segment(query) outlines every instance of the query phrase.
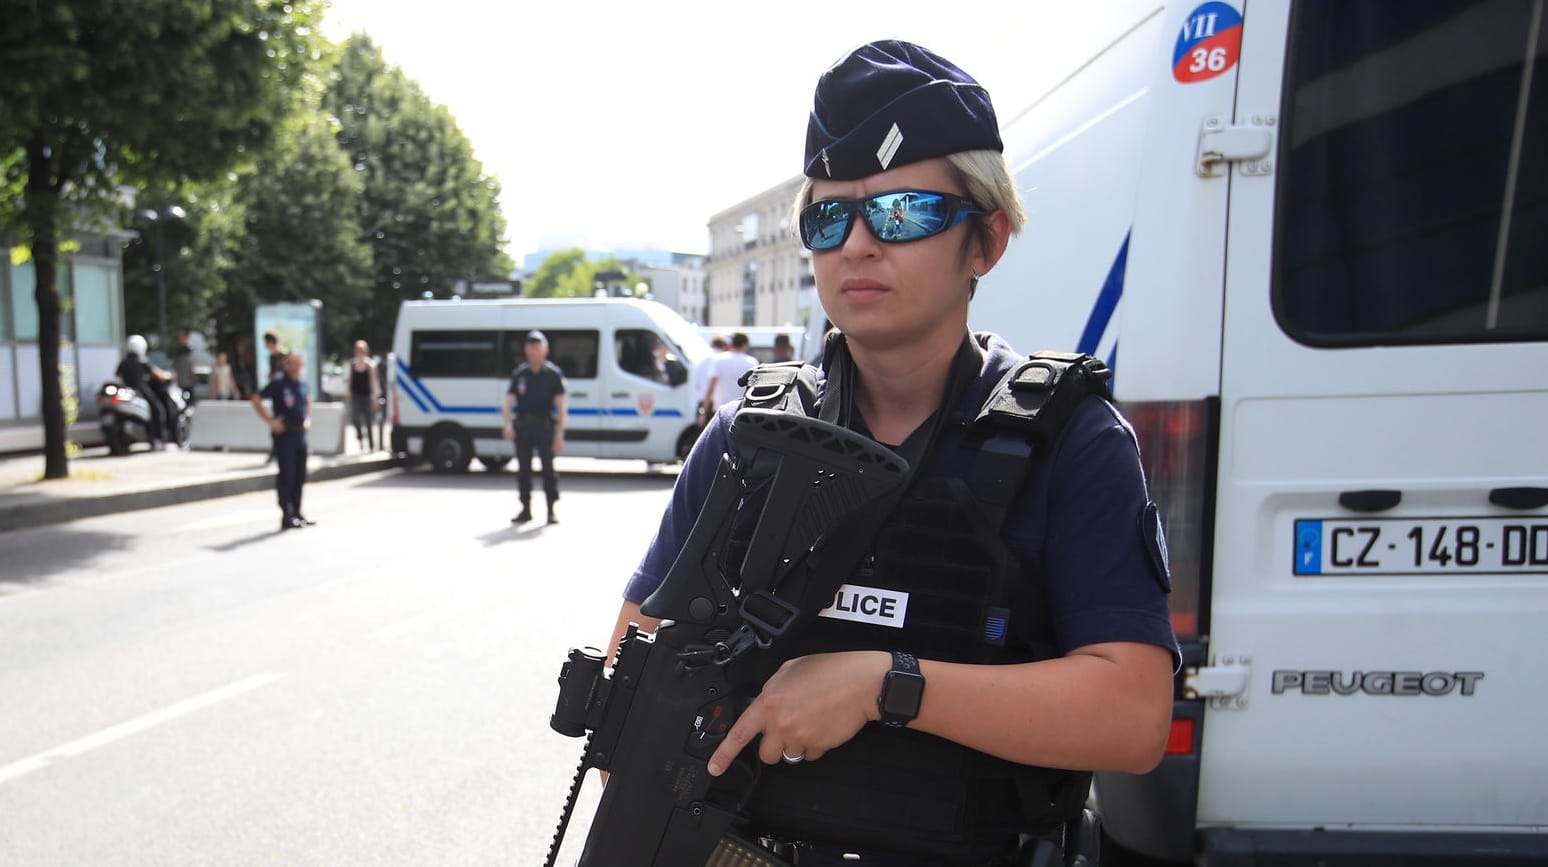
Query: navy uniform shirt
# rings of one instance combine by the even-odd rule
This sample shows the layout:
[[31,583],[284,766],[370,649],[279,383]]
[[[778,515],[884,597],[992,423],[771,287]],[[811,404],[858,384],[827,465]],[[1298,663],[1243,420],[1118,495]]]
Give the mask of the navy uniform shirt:
[[513,371],[507,393],[514,396],[513,414],[520,416],[535,416],[551,419],[555,416],[555,402],[558,395],[566,392],[566,382],[560,368],[551,361],[545,361],[540,369],[534,371],[530,365],[524,362]]
[[[1165,647],[1181,661],[1167,609],[1168,578],[1153,561],[1149,548],[1156,535],[1145,525],[1148,497],[1134,432],[1111,403],[1089,396],[1078,406],[1051,453],[1034,461],[1006,517],[1001,536],[1021,562],[1021,584],[1011,616],[1013,640],[1065,652],[1091,644],[1118,641],[1147,643]],[[721,454],[734,451],[728,428],[740,402],[723,405],[689,454],[655,538],[624,592],[625,599],[640,603],[660,584],[683,547],[717,471]],[[1007,369],[1024,359],[996,335],[976,334],[987,360],[976,382],[950,411],[936,446],[921,469],[922,476],[964,476],[973,454],[961,445],[963,432]]]
[[307,404],[309,396],[306,384],[290,378],[289,374],[282,374],[268,382],[259,394],[269,402],[271,414],[276,418],[284,420],[286,429],[285,434],[304,433],[303,425],[307,417]]

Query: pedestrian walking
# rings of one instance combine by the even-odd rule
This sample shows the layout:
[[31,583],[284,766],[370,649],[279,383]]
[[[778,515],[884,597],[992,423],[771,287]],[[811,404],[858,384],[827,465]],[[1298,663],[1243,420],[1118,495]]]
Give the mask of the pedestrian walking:
[[698,388],[697,423],[702,428],[708,421],[711,414],[705,410],[709,405],[709,388],[715,363],[724,354],[728,351],[729,343],[725,336],[717,334],[708,341],[714,353],[698,362],[695,366],[693,377],[693,387]]
[[207,385],[207,398],[215,400],[235,400],[238,396],[236,381],[233,369],[225,352],[217,352],[210,373]]
[[368,344],[362,339],[354,343],[354,357],[349,367],[349,389],[348,396],[350,417],[357,436],[357,442],[369,451],[375,451],[377,447],[374,428],[375,414],[380,392],[376,372],[376,364],[370,355]]
[[511,520],[515,524],[532,520],[530,505],[532,489],[531,461],[535,450],[539,458],[547,507],[547,524],[558,523],[554,505],[559,498],[558,478],[553,466],[553,456],[563,450],[566,415],[566,383],[561,369],[548,360],[549,344],[543,332],[533,330],[526,335],[524,347],[526,361],[513,371],[502,409],[504,437],[515,445],[520,513]]
[[750,338],[746,333],[736,332],[731,335],[729,349],[717,356],[711,369],[704,410],[705,417],[711,417],[721,405],[741,397],[742,391],[740,380],[743,374],[758,365],[758,360],[749,353]]
[[282,376],[284,361],[289,353],[280,342],[275,332],[267,331],[263,336],[263,342],[269,358],[268,367],[268,379],[272,380]]
[[302,379],[303,359],[297,352],[285,355],[279,375],[269,381],[262,390],[251,399],[257,413],[271,429],[273,446],[271,453],[278,464],[276,491],[282,514],[281,531],[309,526],[315,523],[301,512],[302,491],[306,478],[311,402],[307,387]]

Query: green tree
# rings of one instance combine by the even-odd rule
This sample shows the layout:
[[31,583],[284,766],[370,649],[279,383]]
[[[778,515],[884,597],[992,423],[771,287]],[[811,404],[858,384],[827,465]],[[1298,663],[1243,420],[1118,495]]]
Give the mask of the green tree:
[[[579,247],[555,252],[546,257],[526,284],[527,294],[532,297],[570,297],[567,290],[583,281],[589,287],[592,270],[588,265],[584,250]],[[571,275],[580,275],[577,279]],[[592,294],[587,290],[586,296]]]
[[370,303],[364,306],[357,329],[370,343],[384,345],[390,338],[401,300],[451,294],[458,279],[509,275],[514,265],[502,250],[505,222],[499,208],[499,185],[473,156],[471,145],[446,108],[434,104],[412,80],[386,63],[379,49],[366,37],[358,34],[345,42],[323,104],[339,123],[338,142],[364,184],[358,222],[374,261]]
[[315,299],[323,301],[323,351],[335,355],[348,355],[370,294],[371,254],[361,235],[357,216],[363,184],[335,140],[335,129],[316,111],[300,111],[287,122],[273,147],[265,151],[260,164],[238,175],[237,200],[241,203],[245,224],[225,277],[226,289],[220,305],[224,321],[251,323],[256,304]]
[[[218,333],[228,322],[213,322],[226,290],[226,277],[233,264],[233,256],[243,228],[243,210],[236,198],[236,186],[225,177],[209,183],[184,183],[141,191],[127,225],[137,236],[124,249],[125,326],[130,333],[151,334],[158,331],[157,232],[161,233],[163,277],[165,281],[168,335],[159,335],[163,349],[177,333],[195,329],[208,334],[213,323]],[[173,206],[183,211],[181,218],[169,215]]]
[[593,297],[598,281],[598,275],[606,272],[625,273],[622,284],[631,288],[641,281],[638,276],[624,271],[615,256],[593,261],[588,260],[585,251],[579,247],[553,252],[545,258],[526,285],[528,295],[532,297]]
[[21,201],[0,201],[0,220],[18,231],[30,250],[36,275],[46,479],[67,477],[66,432],[59,379],[60,307],[56,278],[60,241],[73,230],[98,226],[121,205],[124,188],[154,186],[158,181],[213,177],[226,170],[246,149],[262,144],[290,103],[289,93],[302,79],[313,56],[315,4],[305,0],[0,0],[0,155],[7,157],[7,186],[22,188]]

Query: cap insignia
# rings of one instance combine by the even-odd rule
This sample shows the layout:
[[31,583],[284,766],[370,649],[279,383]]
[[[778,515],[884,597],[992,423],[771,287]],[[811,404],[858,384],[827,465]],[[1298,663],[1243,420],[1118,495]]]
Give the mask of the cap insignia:
[[903,136],[897,124],[893,123],[876,154],[882,170],[888,169],[892,160],[903,141]]

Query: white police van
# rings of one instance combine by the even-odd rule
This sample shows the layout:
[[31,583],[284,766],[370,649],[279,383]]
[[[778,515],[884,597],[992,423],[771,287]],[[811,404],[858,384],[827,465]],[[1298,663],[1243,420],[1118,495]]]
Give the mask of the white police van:
[[1081,349],[1111,361],[1117,397],[1136,426],[1155,497],[1165,513],[1171,550],[1173,622],[1186,649],[1166,759],[1149,775],[1098,774],[1095,796],[1111,841],[1154,858],[1210,864],[1539,862],[1548,858],[1548,326],[1548,16],[1543,0],[1262,0],[1194,3],[1147,5],[1094,59],[1018,116],[1000,107],[1008,155],[1029,210],[1029,226],[976,293],[973,326],[1002,332],[1020,349]]
[[[524,339],[529,330],[542,330],[550,345],[549,360],[561,367],[568,384],[564,456],[641,459],[653,463],[672,463],[685,457],[697,436],[695,396],[703,385],[690,382],[697,363],[712,352],[689,323],[659,302],[631,299],[499,299],[495,300],[406,301],[401,306],[395,332],[390,383],[394,452],[429,462],[439,472],[464,472],[476,456],[487,468],[499,469],[513,457],[513,445],[503,438],[501,410],[513,369],[524,361]],[[666,376],[658,373],[653,349],[659,340],[667,348]]]

